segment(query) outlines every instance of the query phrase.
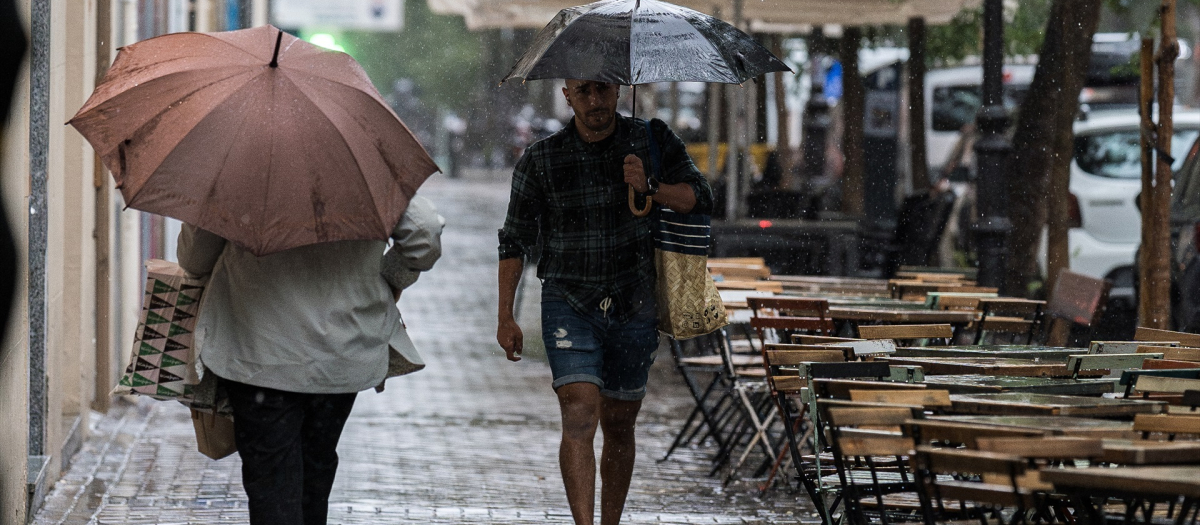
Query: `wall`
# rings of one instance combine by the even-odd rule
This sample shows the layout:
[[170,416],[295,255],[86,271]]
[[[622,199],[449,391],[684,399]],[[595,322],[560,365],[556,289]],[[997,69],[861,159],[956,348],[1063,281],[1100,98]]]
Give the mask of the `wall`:
[[[29,116],[29,56],[16,88],[10,120],[3,129],[3,139],[0,143],[0,197],[19,253],[18,276],[10,318],[0,342],[0,421],[5,422],[0,427],[0,523],[23,523],[25,515],[25,494],[28,430],[28,408],[27,404],[28,374],[28,306],[25,300],[28,292],[25,279],[28,269],[24,255],[28,240],[29,151],[28,127]],[[23,15],[27,36],[29,32],[30,0],[17,0],[18,11]]]

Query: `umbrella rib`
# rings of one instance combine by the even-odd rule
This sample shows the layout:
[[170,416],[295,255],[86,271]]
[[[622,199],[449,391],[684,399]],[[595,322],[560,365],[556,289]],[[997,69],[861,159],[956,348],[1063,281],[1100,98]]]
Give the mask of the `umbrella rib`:
[[[322,107],[315,102],[311,96],[307,96],[303,98],[317,109],[316,113],[328,123],[335,130],[340,130],[337,124],[326,114]],[[351,154],[350,157],[354,160],[355,166],[360,174],[364,171],[356,155],[353,155],[353,149],[342,133],[336,133],[337,137]],[[294,80],[286,76],[283,76],[296,90],[307,95],[301,85]],[[379,217],[380,213],[378,205],[371,199],[371,204],[375,211],[374,217]],[[336,84],[361,92],[359,88],[345,84],[337,81]],[[337,102],[337,97],[330,97],[334,99],[333,103],[345,112],[347,110]],[[374,100],[376,97],[369,97]],[[323,77],[317,76],[317,78],[325,78]]]
[[[159,121],[164,114],[171,110],[180,103],[195,96],[204,89],[238,76],[241,72],[236,72],[232,74],[197,86],[184,96],[178,98],[171,104],[164,107],[136,126],[127,138],[131,138],[138,135],[149,123]],[[122,91],[96,105],[96,108],[113,101],[118,96],[130,95],[141,90],[152,90],[157,81],[181,75],[190,74],[197,70],[175,72],[156,78],[127,90]],[[102,155],[111,153],[118,146],[115,144],[101,153]],[[67,123],[73,123],[80,116],[75,116]],[[225,69],[225,67],[202,68],[206,69]]]
[[[136,128],[129,135],[130,139],[142,135],[147,126],[159,121],[178,103],[168,106],[156,113]],[[213,108],[225,103],[231,98],[246,88],[251,82],[252,78],[238,88],[233,90],[218,102],[213,105]],[[185,97],[178,100],[182,101],[194,96],[205,88],[229,79],[237,75],[230,75],[232,76],[208,83],[191,92]],[[131,189],[130,202],[140,193],[145,184],[144,183],[135,190]],[[185,133],[179,139],[172,148],[184,140],[189,135]]]

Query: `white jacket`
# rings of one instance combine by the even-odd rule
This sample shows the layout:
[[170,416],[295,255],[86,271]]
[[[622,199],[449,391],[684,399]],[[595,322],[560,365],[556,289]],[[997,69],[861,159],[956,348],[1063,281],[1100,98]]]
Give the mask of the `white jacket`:
[[409,341],[390,290],[411,285],[421,271],[429,270],[441,255],[440,235],[445,221],[426,198],[414,197],[393,232],[394,246],[384,254],[386,243],[379,241],[341,241],[304,246],[260,257],[205,230],[185,225],[178,239],[179,266],[192,275],[211,275],[204,297],[196,330],[196,341],[202,363],[219,377],[247,384],[300,393],[351,393],[380,385],[389,369],[389,345],[397,350],[407,365],[398,367],[394,358],[391,375],[419,370],[425,366]]

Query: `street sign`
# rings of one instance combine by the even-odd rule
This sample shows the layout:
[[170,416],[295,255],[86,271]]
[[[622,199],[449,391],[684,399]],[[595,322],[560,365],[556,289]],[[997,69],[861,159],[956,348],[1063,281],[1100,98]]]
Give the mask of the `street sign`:
[[271,0],[271,13],[272,23],[279,27],[292,29],[305,28],[355,29],[363,30],[398,31],[402,29],[404,4],[403,0]]

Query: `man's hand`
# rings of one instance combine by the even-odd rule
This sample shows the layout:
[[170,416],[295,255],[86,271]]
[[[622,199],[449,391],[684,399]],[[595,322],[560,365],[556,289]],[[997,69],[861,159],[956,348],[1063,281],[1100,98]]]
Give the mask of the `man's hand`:
[[641,159],[635,155],[629,154],[624,159],[624,181],[631,186],[639,193],[645,193],[649,189],[643,163]]
[[516,362],[521,360],[521,354],[523,350],[523,333],[515,318],[510,318],[499,321],[497,331],[497,341],[505,351],[508,360]]

